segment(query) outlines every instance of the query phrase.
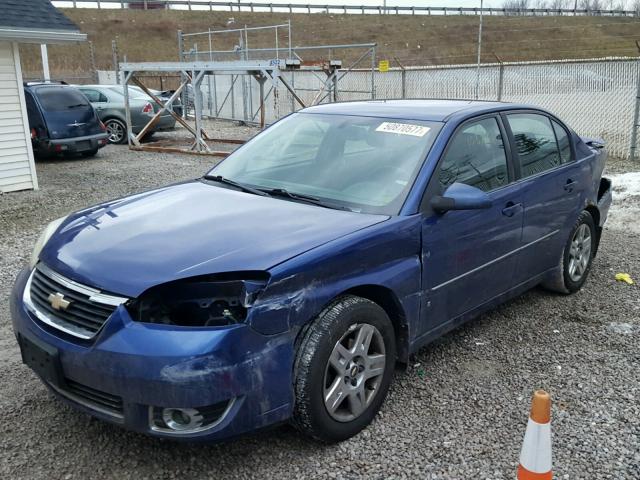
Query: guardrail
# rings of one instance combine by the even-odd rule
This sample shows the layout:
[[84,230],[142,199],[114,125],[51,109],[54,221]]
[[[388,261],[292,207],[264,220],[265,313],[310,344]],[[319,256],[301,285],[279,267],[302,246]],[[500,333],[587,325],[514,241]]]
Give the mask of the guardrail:
[[512,15],[601,16],[615,16],[640,17],[640,10],[582,9],[569,9],[535,8],[517,9],[486,7],[482,9],[478,7],[441,7],[407,6],[337,5],[315,5],[300,3],[234,2],[228,2],[197,0],[140,0],[136,1],[112,0],[96,0],[92,1],[80,0],[54,1],[53,4],[58,7],[66,7],[81,8],[91,4],[97,8],[118,6],[122,8],[149,9],[180,7],[190,10],[199,10],[203,9],[216,10],[227,9],[231,12],[244,12],[265,11],[280,13],[284,12],[295,13],[333,13],[356,14],[389,14],[464,15],[477,15],[481,12],[486,15]]

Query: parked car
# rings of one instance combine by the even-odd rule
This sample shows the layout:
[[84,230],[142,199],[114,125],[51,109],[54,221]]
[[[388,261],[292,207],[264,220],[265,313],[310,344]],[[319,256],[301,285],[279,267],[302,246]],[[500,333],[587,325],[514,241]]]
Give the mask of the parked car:
[[[87,98],[95,108],[108,130],[110,143],[119,144],[127,143],[127,135],[125,103],[123,87],[111,85],[84,85],[77,87]],[[132,133],[138,134],[161,107],[140,90],[130,87],[130,107],[132,127]],[[165,110],[148,134],[149,136],[160,130],[174,129],[176,119]]]
[[[164,102],[168,102],[175,90],[162,90],[148,89],[152,94]],[[143,89],[135,85],[129,85],[128,87],[130,92],[134,92],[131,94],[140,98],[145,98],[151,101],[154,100]],[[172,110],[180,116],[182,115],[182,107],[180,101],[180,96],[178,96],[171,104],[167,106],[167,110]],[[111,88],[120,92],[124,93],[124,87],[121,85],[110,85]],[[159,105],[157,103],[153,106],[156,112],[160,109]],[[187,85],[187,87],[191,87],[191,85]]]
[[245,144],[202,177],[93,206],[50,223],[36,243],[30,264],[18,276],[11,299],[12,322],[25,361],[57,396],[92,416],[161,438],[218,440],[287,420],[311,437],[330,442],[348,439],[370,423],[383,403],[397,362],[406,363],[413,352],[471,318],[539,284],[566,295],[578,291],[587,279],[611,202],[611,182],[602,176],[607,151],[595,140],[582,139],[551,113],[529,106],[490,102],[444,101],[381,101],[318,105],[287,116]]
[[82,94],[75,88],[66,84],[47,82],[36,82],[24,84],[25,100],[34,155],[38,157],[44,157],[59,154],[69,154],[76,153],[86,157],[94,156],[107,142],[106,128],[100,121],[94,109]]

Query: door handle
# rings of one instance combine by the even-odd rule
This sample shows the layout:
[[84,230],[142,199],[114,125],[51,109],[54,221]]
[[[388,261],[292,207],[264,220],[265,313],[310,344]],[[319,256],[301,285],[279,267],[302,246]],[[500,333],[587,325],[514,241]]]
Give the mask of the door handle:
[[578,183],[570,179],[568,179],[563,187],[566,192],[571,193],[576,185]]
[[523,204],[519,203],[515,203],[511,201],[510,200],[502,210],[502,214],[508,217],[510,217],[514,216],[517,212],[521,210]]

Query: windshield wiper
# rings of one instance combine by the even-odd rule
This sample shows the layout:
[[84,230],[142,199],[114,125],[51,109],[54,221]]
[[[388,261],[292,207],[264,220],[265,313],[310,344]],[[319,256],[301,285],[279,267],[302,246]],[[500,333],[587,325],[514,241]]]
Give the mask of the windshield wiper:
[[263,191],[256,189],[244,184],[231,180],[219,175],[206,175],[202,178],[208,180],[232,186],[245,192],[250,193],[261,196],[269,196],[269,194]]
[[348,207],[330,205],[324,202],[318,198],[310,195],[303,194],[291,192],[285,189],[281,188],[274,188],[272,189],[260,189],[271,196],[290,198],[290,199],[297,200],[316,205],[327,208],[344,210],[351,211]]
[[67,108],[69,109],[76,108],[88,105],[83,103],[77,103],[79,104],[68,105]]

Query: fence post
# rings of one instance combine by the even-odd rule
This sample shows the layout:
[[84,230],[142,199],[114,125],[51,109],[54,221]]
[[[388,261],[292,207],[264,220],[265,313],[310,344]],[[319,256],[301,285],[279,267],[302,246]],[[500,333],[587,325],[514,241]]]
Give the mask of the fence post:
[[371,48],[371,98],[375,100],[375,79],[376,57],[376,48],[375,46]]
[[504,66],[503,62],[500,57],[494,53],[494,55],[499,64],[500,64],[499,69],[498,83],[497,92],[497,101],[502,101],[503,90],[504,74]]
[[[640,126],[640,56],[637,62],[636,92],[634,114],[633,123],[631,135],[630,156],[631,161],[635,161],[636,157],[637,147],[638,134],[638,130]],[[640,54],[640,41],[636,41],[636,45],[638,48]]]
[[404,99],[406,98],[406,70],[404,66],[395,55],[393,58],[400,68],[401,70],[401,98]]
[[89,51],[90,62],[90,66],[92,74],[92,79],[96,82],[94,83],[98,83],[98,75],[97,68],[95,62],[95,53],[94,46],[92,41],[88,41]]
[[119,68],[118,65],[119,64],[118,59],[117,43],[115,39],[113,39],[112,42],[112,55],[113,69],[115,74],[116,80],[116,84],[120,84]]

